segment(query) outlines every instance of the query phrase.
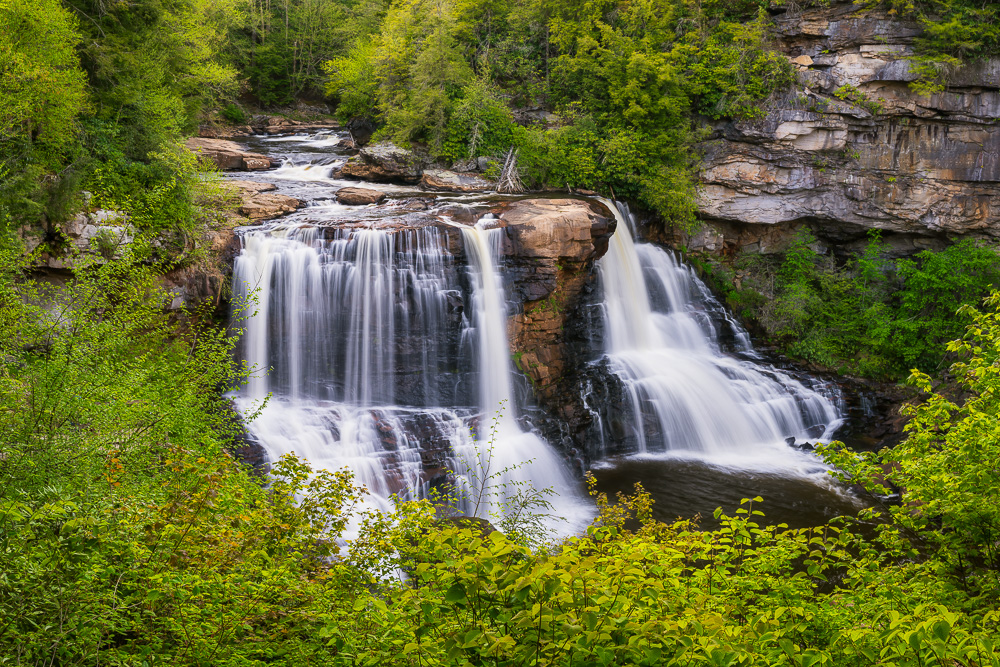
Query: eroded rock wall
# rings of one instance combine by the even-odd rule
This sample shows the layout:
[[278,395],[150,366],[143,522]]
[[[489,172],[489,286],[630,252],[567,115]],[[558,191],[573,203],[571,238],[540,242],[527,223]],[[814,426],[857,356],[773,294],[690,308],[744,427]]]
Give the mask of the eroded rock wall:
[[794,89],[772,103],[762,119],[721,123],[703,145],[704,161],[698,195],[699,216],[708,224],[693,235],[676,240],[695,250],[724,251],[739,248],[762,252],[781,251],[797,226],[809,225],[822,241],[844,247],[863,243],[869,229],[882,230],[899,255],[944,245],[958,235],[1000,238],[1000,61],[974,63],[952,74],[945,92],[921,96],[911,90],[908,83],[916,79],[909,60],[920,26],[846,2],[829,7],[776,16],[778,44],[798,69],[798,82]]

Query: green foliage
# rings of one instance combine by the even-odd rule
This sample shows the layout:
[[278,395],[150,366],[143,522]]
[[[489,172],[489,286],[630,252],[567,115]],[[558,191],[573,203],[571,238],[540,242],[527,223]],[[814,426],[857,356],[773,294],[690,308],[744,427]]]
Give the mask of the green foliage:
[[759,104],[773,92],[790,87],[794,81],[794,73],[786,59],[769,47],[769,22],[765,9],[761,7],[754,21],[746,23],[721,23],[706,42],[698,48],[692,68],[692,81],[699,96],[699,110],[712,117],[758,118],[765,113]]
[[963,64],[1000,55],[1000,8],[994,2],[977,2],[973,0],[868,0],[869,5],[886,9],[890,15],[915,19],[924,31],[915,40],[917,55],[911,59],[911,68],[919,77],[910,86],[917,92],[928,94],[942,91],[951,73]]
[[386,0],[284,0],[277,2],[262,0],[234,0],[236,16],[228,23],[227,58],[241,73],[247,82],[250,95],[261,105],[267,107],[289,104],[299,97],[315,97],[323,94],[325,62],[345,56],[351,44],[359,40],[364,40],[375,31],[389,4]]
[[42,184],[42,176],[49,171],[62,171],[66,162],[75,159],[78,130],[75,120],[87,107],[86,77],[80,66],[76,48],[81,39],[72,15],[56,0],[27,3],[5,0],[0,3],[0,176],[0,224],[5,234],[12,219],[34,221],[43,215],[53,194],[58,194],[55,208],[65,200],[61,179],[50,179],[46,186]]
[[5,155],[18,144],[40,144],[46,148],[57,149],[72,141],[75,134],[74,119],[86,106],[85,79],[75,50],[80,40],[72,15],[56,0],[26,3],[4,0],[0,4],[0,145]]
[[873,115],[881,114],[882,108],[881,102],[877,99],[869,99],[866,94],[858,89],[854,85],[847,84],[834,91],[834,95],[840,99],[868,110]]
[[512,146],[519,143],[516,135],[522,130],[515,125],[512,113],[500,97],[499,92],[489,81],[477,79],[463,89],[461,96],[448,122],[446,141],[441,153],[452,160],[482,156],[494,157],[502,154]]
[[759,257],[738,259],[736,267],[747,274],[740,290],[730,290],[725,299],[745,318],[756,320],[786,353],[803,360],[845,372],[878,379],[902,380],[914,366],[931,372],[941,367],[945,344],[961,334],[962,326],[954,311],[962,304],[975,303],[993,286],[1000,283],[1000,259],[993,249],[968,239],[939,252],[923,251],[910,259],[886,260],[884,244],[875,232],[863,252],[840,265],[814,251],[815,239],[802,227],[778,264]]
[[141,229],[162,232],[190,230],[200,218],[194,203],[199,177],[195,163],[177,144],[194,125],[200,105],[235,92],[235,72],[216,61],[225,26],[233,15],[232,3],[201,0],[137,0],[129,3],[98,0],[43,1],[38,3],[0,2],[0,173],[10,175],[0,182],[0,219],[5,226],[44,225],[50,232],[82,207],[81,187],[93,191],[93,204],[121,210]]
[[891,510],[892,521],[912,536],[926,556],[933,558],[934,571],[971,595],[994,600],[1000,595],[1000,552],[996,541],[1000,525],[1000,475],[995,462],[1000,458],[1000,404],[997,400],[997,388],[1000,384],[1000,368],[997,343],[1000,338],[1000,292],[993,291],[985,301],[984,311],[965,304],[959,312],[967,323],[964,338],[948,343],[948,351],[961,359],[950,368],[964,401],[934,390],[929,375],[915,370],[908,380],[925,394],[921,403],[904,409],[910,418],[904,443],[866,456],[832,448],[829,456],[852,478],[876,490],[890,483],[902,490],[902,503]]
[[375,75],[375,47],[369,40],[357,39],[352,44],[344,56],[327,62],[322,66],[329,76],[326,86],[326,93],[338,101],[337,114],[345,122],[355,117],[369,117],[375,114],[377,103],[378,85]]
[[237,105],[230,103],[223,108],[220,113],[226,120],[233,124],[244,124],[247,122],[248,118],[245,112]]
[[[340,117],[374,116],[384,124],[378,136],[403,144],[425,144],[433,157],[454,161],[481,156],[498,159],[513,147],[518,149],[520,178],[527,186],[594,189],[637,201],[674,223],[686,227],[694,221],[692,170],[696,161],[690,144],[701,135],[692,128],[692,110],[715,117],[759,117],[766,97],[792,83],[792,69],[785,59],[771,49],[767,37],[769,22],[759,3],[707,3],[701,7],[679,0],[612,1],[577,3],[542,0],[501,3],[494,0],[409,0],[391,5],[374,35],[354,44],[348,52],[327,62],[328,93],[338,99]],[[551,110],[544,122],[530,123],[512,112],[518,105]]]
[[[965,359],[953,370],[972,397],[961,407],[936,394],[915,410],[907,442],[876,460],[856,459],[832,447],[827,454],[858,481],[874,481],[887,465],[891,480],[906,487],[905,503],[875,529],[847,522],[795,531],[762,522],[764,498],[746,499],[732,517],[717,510],[718,530],[702,531],[692,521],[667,525],[652,521],[651,499],[639,486],[631,496],[595,497],[599,517],[581,535],[537,552],[528,547],[532,523],[516,519],[500,533],[474,521],[442,521],[428,501],[398,503],[394,512],[358,515],[363,493],[345,472],[314,471],[292,457],[275,462],[265,484],[236,464],[225,451],[236,430],[221,392],[245,382],[245,369],[233,367],[230,332],[203,325],[196,311],[180,327],[160,308],[168,296],[156,287],[154,268],[126,258],[80,269],[74,279],[58,287],[31,282],[17,253],[6,253],[0,267],[0,587],[0,655],[26,664],[345,665],[595,664],[1000,666],[996,531],[998,516],[996,458],[999,314],[972,311],[967,340],[951,347]],[[802,281],[813,259],[804,236],[784,277]],[[350,541],[342,539],[351,523],[360,529]],[[486,462],[481,479],[495,475]]]

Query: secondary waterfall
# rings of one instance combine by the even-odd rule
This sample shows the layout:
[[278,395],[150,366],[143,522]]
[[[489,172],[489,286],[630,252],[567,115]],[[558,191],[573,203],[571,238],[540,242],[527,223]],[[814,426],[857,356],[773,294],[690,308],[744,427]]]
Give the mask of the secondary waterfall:
[[[604,293],[605,351],[612,368],[625,386],[631,405],[632,427],[640,452],[685,452],[707,457],[732,456],[762,459],[788,457],[787,438],[828,439],[842,421],[831,392],[821,393],[822,386],[808,387],[788,374],[756,363],[746,332],[730,318],[689,267],[679,264],[672,254],[652,245],[634,243],[630,229],[631,217],[627,209],[605,202],[618,218],[618,226],[607,255],[598,262]],[[743,353],[743,359],[722,354],[712,312],[722,317],[733,334],[735,350]]]
[[271,394],[266,406],[248,428],[272,459],[291,452],[304,457],[316,468],[349,468],[370,492],[370,506],[390,510],[392,494],[405,498],[427,497],[432,482],[452,478],[461,510],[485,517],[502,515],[508,504],[530,493],[552,488],[556,515],[584,520],[588,513],[563,462],[543,440],[519,427],[512,395],[503,283],[497,269],[504,231],[481,226],[460,228],[469,264],[465,274],[448,251],[443,231],[430,225],[419,229],[325,228],[307,225],[287,225],[248,231],[234,269],[236,302],[252,304],[233,318],[245,330],[240,353],[255,374],[236,402],[246,415]]
[[511,503],[523,502],[531,494],[552,492],[548,500],[557,506],[559,515],[573,526],[589,514],[578,498],[579,494],[563,463],[548,444],[533,432],[525,431],[519,426],[512,392],[510,351],[506,335],[507,317],[502,279],[497,268],[502,252],[504,229],[489,226],[497,221],[488,215],[473,227],[462,227],[462,233],[474,283],[474,309],[479,339],[480,397],[483,420],[476,443],[459,451],[460,479],[464,481],[467,511],[483,514],[483,504],[488,514],[503,514]]

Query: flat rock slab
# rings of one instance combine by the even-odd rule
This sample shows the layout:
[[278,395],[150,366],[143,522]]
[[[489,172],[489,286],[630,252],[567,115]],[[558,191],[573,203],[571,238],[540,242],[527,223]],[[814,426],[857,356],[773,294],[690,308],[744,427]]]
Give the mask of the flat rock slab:
[[501,215],[518,247],[519,255],[527,257],[566,259],[580,262],[603,255],[607,247],[607,240],[614,231],[613,222],[607,218],[597,214],[587,201],[573,199],[528,199],[508,203]]
[[440,190],[454,192],[492,192],[497,185],[493,182],[482,178],[474,174],[430,169],[424,171],[420,184],[422,188],[430,190]]
[[254,222],[275,218],[294,211],[302,206],[302,202],[294,197],[274,192],[277,188],[274,184],[254,181],[233,179],[223,182],[233,190],[235,195],[241,202],[238,210],[239,214]]
[[248,171],[269,169],[272,165],[271,160],[266,156],[259,154],[247,152],[238,144],[229,140],[194,137],[185,141],[185,146],[196,154],[209,159],[220,169],[230,171]]
[[337,191],[336,196],[338,203],[346,205],[365,205],[381,203],[386,197],[385,193],[377,190],[353,187],[346,187]]

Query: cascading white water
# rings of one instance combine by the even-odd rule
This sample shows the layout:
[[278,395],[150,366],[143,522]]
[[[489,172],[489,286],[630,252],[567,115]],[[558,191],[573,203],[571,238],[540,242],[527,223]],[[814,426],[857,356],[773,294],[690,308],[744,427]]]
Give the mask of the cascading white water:
[[[370,229],[334,230],[332,240],[325,240],[316,227],[306,226],[276,227],[248,232],[234,268],[236,303],[252,304],[234,319],[243,328],[242,355],[253,372],[247,389],[236,401],[242,412],[249,415],[271,394],[267,405],[248,426],[252,435],[267,451],[272,460],[294,451],[317,468],[353,470],[356,480],[370,490],[369,506],[384,510],[391,509],[390,496],[418,497],[426,490],[427,470],[442,467],[455,446],[472,446],[467,424],[468,411],[440,407],[442,393],[454,392],[457,381],[447,369],[447,300],[456,287],[449,284],[450,257],[444,251],[440,231],[432,227],[394,232]],[[416,363],[420,382],[407,382],[405,365]],[[399,386],[405,387],[406,406],[396,405]]]
[[479,341],[479,388],[482,419],[477,440],[469,446],[456,449],[466,511],[484,516],[504,515],[510,503],[527,494],[552,492],[548,499],[557,509],[557,516],[567,521],[566,527],[574,528],[589,517],[589,511],[579,498],[579,493],[564,464],[548,444],[535,433],[523,430],[518,423],[512,389],[510,351],[506,333],[507,317],[502,279],[498,270],[505,230],[494,226],[497,220],[488,215],[473,227],[463,227],[462,232],[474,287],[474,310]]
[[[618,218],[618,227],[606,256],[598,262],[604,292],[605,352],[630,399],[634,434],[640,452],[654,451],[685,452],[712,457],[747,457],[761,460],[787,456],[786,438],[829,438],[842,420],[832,399],[775,369],[720,353],[717,334],[705,310],[724,312],[689,268],[678,264],[672,255],[652,245],[633,243],[628,210],[605,201]],[[752,352],[747,334],[731,320],[739,352]]]
[[[245,392],[237,400],[240,410],[249,415],[270,394],[267,404],[248,429],[273,459],[293,451],[318,468],[349,468],[370,491],[370,507],[389,510],[393,494],[412,499],[427,494],[429,478],[454,470],[462,510],[485,517],[500,515],[517,494],[551,488],[558,516],[586,520],[588,512],[561,460],[542,439],[519,428],[513,404],[503,285],[496,268],[503,230],[463,228],[472,292],[472,323],[449,306],[462,301],[460,276],[439,229],[331,229],[328,241],[319,228],[301,225],[247,231],[234,271],[236,300],[258,302],[235,321],[245,329],[241,351],[249,367],[256,369]],[[478,440],[469,431],[478,407],[480,411]],[[499,410],[495,430],[489,426]]]

